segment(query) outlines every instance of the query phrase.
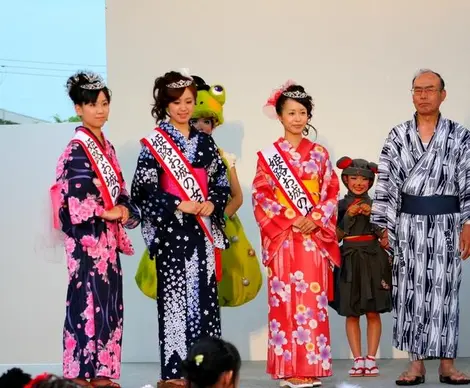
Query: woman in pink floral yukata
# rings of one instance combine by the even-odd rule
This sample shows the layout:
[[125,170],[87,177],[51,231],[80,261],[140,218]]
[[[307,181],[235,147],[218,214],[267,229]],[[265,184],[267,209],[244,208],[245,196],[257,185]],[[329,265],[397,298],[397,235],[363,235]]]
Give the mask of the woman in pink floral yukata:
[[65,242],[69,279],[66,304],[66,315],[63,334],[63,374],[81,386],[90,387],[120,387],[110,379],[119,379],[120,375],[122,333],[123,328],[122,272],[119,254],[133,255],[134,251],[123,227],[135,228],[140,222],[139,211],[130,201],[114,148],[102,133],[102,127],[108,119],[110,98],[110,91],[97,74],[80,72],[69,78],[67,85],[69,94],[84,125],[77,128],[74,137],[58,161],[56,175],[56,183],[50,191],[54,205],[55,225],[65,233]]
[[332,267],[340,265],[340,254],[336,236],[336,211],[339,189],[338,179],[333,169],[327,150],[322,146],[307,139],[313,107],[313,102],[302,86],[294,84],[290,81],[272,95],[265,107],[265,112],[280,121],[284,128],[284,136],[263,151],[259,152],[257,170],[253,185],[253,197],[254,215],[261,231],[263,264],[268,268],[269,333],[267,371],[275,379],[280,380],[280,385],[296,388],[322,385],[319,378],[332,375],[328,306],[328,299],[333,297],[332,291],[333,279]]

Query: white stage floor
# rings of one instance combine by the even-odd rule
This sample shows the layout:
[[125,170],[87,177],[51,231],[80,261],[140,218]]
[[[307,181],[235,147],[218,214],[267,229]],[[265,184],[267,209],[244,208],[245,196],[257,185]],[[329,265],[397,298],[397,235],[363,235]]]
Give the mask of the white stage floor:
[[[340,382],[346,381],[364,388],[371,388],[394,387],[396,378],[407,365],[407,360],[388,360],[379,360],[379,365],[381,374],[379,377],[359,378],[348,378],[347,373],[351,365],[351,360],[338,360],[334,361],[334,376],[323,380],[323,387],[336,387]],[[123,388],[140,388],[147,384],[155,386],[159,375],[159,366],[155,363],[124,363],[122,366],[122,379],[119,381]],[[265,373],[265,362],[247,362],[243,363],[241,374],[241,388],[265,388],[270,387],[274,388],[279,386],[277,382],[271,380]],[[439,383],[437,374],[438,362],[437,360],[426,361],[427,372],[425,388],[439,387],[444,386]],[[22,369],[33,375],[39,374],[46,371],[61,375],[61,365],[23,365]],[[462,358],[457,360],[456,366],[465,373],[470,374],[470,358]],[[11,367],[10,365],[0,365],[0,374]]]

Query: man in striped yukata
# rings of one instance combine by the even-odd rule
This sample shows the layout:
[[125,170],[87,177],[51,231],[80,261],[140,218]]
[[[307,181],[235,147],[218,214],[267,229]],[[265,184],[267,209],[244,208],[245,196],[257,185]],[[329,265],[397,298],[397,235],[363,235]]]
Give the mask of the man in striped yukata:
[[416,385],[424,383],[426,373],[423,360],[431,358],[440,359],[439,375],[441,383],[454,385],[469,384],[470,378],[455,368],[454,361],[457,355],[459,328],[459,293],[462,261],[470,256],[470,132],[459,124],[442,116],[439,107],[446,97],[445,82],[438,73],[427,69],[419,71],[412,81],[412,96],[416,112],[413,118],[393,128],[386,139],[379,162],[379,172],[370,222],[387,229],[390,252],[393,256],[393,346],[409,353],[410,361],[409,367],[396,381],[396,385]]

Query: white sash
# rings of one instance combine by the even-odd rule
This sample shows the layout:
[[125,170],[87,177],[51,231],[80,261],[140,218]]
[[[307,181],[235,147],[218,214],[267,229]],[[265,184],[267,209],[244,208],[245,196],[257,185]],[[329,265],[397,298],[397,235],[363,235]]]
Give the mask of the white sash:
[[[150,151],[165,171],[171,178],[183,194],[182,200],[189,201],[203,202],[206,201],[206,196],[190,163],[166,132],[157,127],[154,132],[149,136],[140,140]],[[200,225],[210,242],[213,243],[213,239],[211,229],[211,222],[210,217],[206,217],[196,216]]]
[[100,144],[83,129],[78,129],[73,139],[73,141],[81,144],[86,153],[101,184],[100,190],[102,194],[106,210],[112,209],[116,204],[121,191],[122,184],[121,177],[117,169],[109,158]]
[[276,185],[290,204],[292,209],[296,210],[298,214],[305,216],[311,211],[314,206],[314,202],[310,193],[281,152],[277,143],[274,143],[272,146],[265,150],[257,153],[258,155],[270,174]]

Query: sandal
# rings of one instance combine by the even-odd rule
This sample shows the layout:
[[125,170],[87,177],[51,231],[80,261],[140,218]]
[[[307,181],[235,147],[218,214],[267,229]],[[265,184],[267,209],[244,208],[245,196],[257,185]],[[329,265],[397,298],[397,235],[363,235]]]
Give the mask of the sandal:
[[455,369],[451,369],[453,370],[450,370],[450,374],[446,375],[440,373],[439,375],[439,379],[440,383],[444,384],[453,385],[466,385],[470,384],[470,378],[469,378],[463,373]]
[[375,357],[371,356],[366,356],[365,361],[364,376],[369,377],[375,377],[379,375],[379,370],[377,366]]
[[90,381],[91,387],[98,388],[121,388],[120,384],[117,383],[108,378],[95,378]]
[[93,385],[85,379],[78,378],[74,378],[72,379],[68,379],[72,382],[77,385],[81,387],[92,388],[93,388]]
[[358,357],[354,359],[353,366],[348,372],[350,377],[363,377],[365,373],[365,361],[363,357]]
[[411,386],[423,384],[425,383],[425,376],[423,375],[418,375],[412,374],[407,371],[404,371],[395,382],[397,386]]
[[160,380],[157,384],[157,388],[184,388],[188,387],[188,384],[186,380],[182,379],[172,379],[170,380]]
[[320,386],[322,385],[321,381],[315,378],[292,377],[291,377],[280,381],[280,387],[301,388],[308,388]]

